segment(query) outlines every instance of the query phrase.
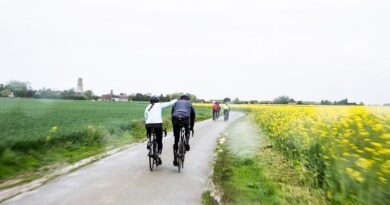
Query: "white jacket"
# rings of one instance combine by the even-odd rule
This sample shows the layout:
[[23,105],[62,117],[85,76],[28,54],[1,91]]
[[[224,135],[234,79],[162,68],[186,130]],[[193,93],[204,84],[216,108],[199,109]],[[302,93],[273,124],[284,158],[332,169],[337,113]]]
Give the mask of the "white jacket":
[[158,123],[162,123],[162,110],[174,104],[178,100],[174,99],[169,102],[163,103],[155,103],[151,110],[149,111],[150,108],[152,104],[150,104],[146,107],[144,115],[145,115],[145,124],[151,124]]

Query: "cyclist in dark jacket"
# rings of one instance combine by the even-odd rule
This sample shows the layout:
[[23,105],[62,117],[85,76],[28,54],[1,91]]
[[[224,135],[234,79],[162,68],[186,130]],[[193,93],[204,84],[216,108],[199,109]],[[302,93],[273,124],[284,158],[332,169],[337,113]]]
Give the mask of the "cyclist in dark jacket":
[[178,101],[176,102],[172,108],[172,121],[175,140],[173,148],[174,152],[174,160],[173,162],[174,166],[177,166],[176,154],[177,154],[179,138],[180,138],[180,130],[184,125],[186,137],[186,141],[185,146],[187,151],[191,150],[190,149],[189,141],[190,131],[190,130],[193,131],[195,119],[195,111],[190,101],[190,99],[188,95],[182,95]]

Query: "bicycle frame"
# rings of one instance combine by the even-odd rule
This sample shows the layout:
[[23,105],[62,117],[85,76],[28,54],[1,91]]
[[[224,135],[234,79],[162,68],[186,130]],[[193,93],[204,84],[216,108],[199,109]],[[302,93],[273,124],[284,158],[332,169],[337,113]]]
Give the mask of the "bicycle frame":
[[[184,126],[183,125],[180,129],[180,135],[178,145],[177,162],[178,160],[178,170],[180,173],[182,168],[183,169],[184,168],[185,154],[186,154],[185,143],[187,139],[186,136],[186,130]],[[194,135],[194,131],[192,131],[192,136]]]
[[[150,147],[148,155],[149,159],[149,167],[152,172],[154,168],[154,166],[159,166],[158,162],[157,164],[158,156],[158,145],[156,137],[155,130],[153,127],[151,131],[151,136],[149,137],[148,135],[148,144],[149,142],[151,146]],[[163,129],[164,137],[168,136],[167,135],[167,133],[165,129]]]

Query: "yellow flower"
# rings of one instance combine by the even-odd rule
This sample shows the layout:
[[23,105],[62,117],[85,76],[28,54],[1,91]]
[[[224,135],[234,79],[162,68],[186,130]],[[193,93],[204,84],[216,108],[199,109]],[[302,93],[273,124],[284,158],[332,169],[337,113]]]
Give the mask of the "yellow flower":
[[333,195],[332,192],[328,191],[327,193],[327,197],[328,199],[332,199]]
[[387,140],[390,140],[390,133],[385,133],[381,135],[380,138]]
[[379,153],[385,155],[390,155],[390,149],[384,148],[386,149],[383,149],[379,150]]
[[371,142],[372,145],[379,148],[383,146],[379,143],[373,142]]
[[373,162],[374,161],[363,158],[360,158],[354,163],[358,166],[365,169],[370,168],[372,166]]
[[386,160],[381,166],[381,171],[386,174],[390,174],[390,160]]
[[360,135],[366,137],[367,137],[371,134],[369,132],[365,131],[360,131]]
[[387,180],[383,177],[378,177],[379,181],[384,184],[386,184]]
[[384,128],[382,124],[375,124],[373,127],[375,131],[380,131]]
[[366,147],[365,149],[364,147],[364,150],[370,153],[375,153],[375,150],[371,148]]
[[348,156],[346,157],[350,156],[350,154],[346,152],[343,152],[342,155],[344,156]]
[[361,173],[355,170],[350,168],[346,168],[346,171],[348,175],[354,179],[359,182],[364,182],[364,178],[362,177]]

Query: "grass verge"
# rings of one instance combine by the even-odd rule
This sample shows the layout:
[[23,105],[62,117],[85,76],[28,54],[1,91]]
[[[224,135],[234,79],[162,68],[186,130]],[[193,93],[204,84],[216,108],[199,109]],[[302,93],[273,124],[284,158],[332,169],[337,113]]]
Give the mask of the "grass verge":
[[[259,135],[250,116],[245,118],[233,124],[219,140],[216,150],[216,158],[214,164],[214,172],[212,176],[212,180],[218,192],[223,194],[220,198],[221,204],[324,204],[325,202],[323,195],[320,191],[307,187],[301,182],[299,173],[297,173],[283,155],[276,150],[264,135]],[[204,204],[216,204],[209,192],[205,192],[202,197]],[[250,152],[242,149],[249,149],[252,147]]]

